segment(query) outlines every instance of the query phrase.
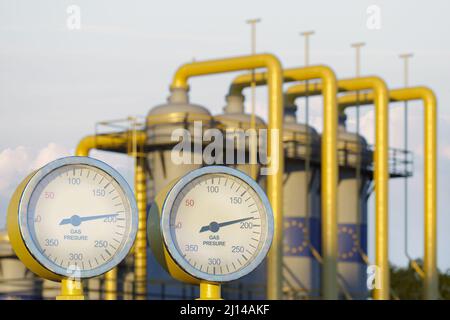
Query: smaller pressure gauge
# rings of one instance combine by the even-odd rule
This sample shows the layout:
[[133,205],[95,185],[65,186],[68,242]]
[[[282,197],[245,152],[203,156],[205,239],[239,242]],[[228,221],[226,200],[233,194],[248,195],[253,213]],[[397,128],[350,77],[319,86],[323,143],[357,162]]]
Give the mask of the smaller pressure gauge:
[[101,161],[86,157],[68,157],[53,161],[27,177],[18,188],[12,199],[8,212],[8,230],[13,248],[19,257],[29,269],[42,277],[52,280],[59,280],[70,277],[88,278],[100,275],[110,270],[123,260],[133,245],[136,235],[138,219],[136,205],[132,191],[122,176],[112,168]]
[[242,277],[254,270],[266,257],[272,241],[274,228],[273,215],[269,202],[264,192],[255,181],[240,171],[224,166],[208,166],[192,171],[177,181],[166,194],[161,211],[160,230],[165,248],[177,266],[193,278],[211,282],[228,282]]

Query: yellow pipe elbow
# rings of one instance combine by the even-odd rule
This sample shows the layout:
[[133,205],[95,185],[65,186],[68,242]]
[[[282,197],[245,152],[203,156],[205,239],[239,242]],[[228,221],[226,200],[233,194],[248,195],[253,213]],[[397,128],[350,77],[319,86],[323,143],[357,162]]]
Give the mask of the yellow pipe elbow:
[[[374,156],[375,170],[376,224],[376,263],[380,270],[381,280],[380,278],[381,288],[374,290],[374,297],[377,299],[389,299],[389,273],[388,248],[388,162],[388,91],[384,81],[380,78],[372,76],[341,80],[337,82],[339,92],[348,91],[373,90],[373,98],[375,102],[376,116],[376,143]],[[311,89],[303,84],[290,87],[287,91],[285,95],[289,101],[294,102],[296,98],[301,96],[319,94],[324,90],[323,83],[321,84],[313,84]]]
[[[425,142],[424,149],[425,164],[424,179],[424,266],[424,299],[439,299],[438,285],[437,258],[437,100],[433,91],[426,87],[415,87],[392,90],[388,93],[391,102],[407,101],[412,100],[422,100],[424,107],[424,138]],[[357,95],[351,94],[340,97],[338,101],[341,113],[348,107],[354,106],[357,104],[363,105],[372,104],[374,100],[374,96],[373,92]]]
[[425,275],[425,286],[424,295],[425,299],[439,299],[439,281],[437,269],[437,100],[433,91],[422,86],[417,92],[423,101],[425,107],[424,114],[425,132],[424,136],[425,144],[424,149],[425,171],[424,184],[425,199],[424,203],[425,217],[424,229],[425,233],[424,267]]
[[294,85],[288,88],[285,93],[285,99],[288,104],[294,104],[296,99],[300,97],[308,95],[310,96],[321,95],[322,91],[322,83],[320,82],[315,82],[313,83],[309,83],[307,87],[307,85],[303,83]]
[[95,136],[86,136],[79,142],[76,148],[75,153],[76,156],[88,156],[90,151],[91,150],[96,148],[96,143]]
[[[277,70],[281,71],[281,63],[273,54],[257,54],[256,55],[244,56],[214,60],[210,60],[198,62],[188,63],[183,65],[178,68],[173,78],[171,86],[172,89],[179,88],[187,90],[189,88],[188,81],[190,77],[229,72],[238,71],[247,69],[266,68],[268,69],[268,73]],[[280,80],[281,82],[281,75],[279,75]]]
[[267,82],[267,77],[266,73],[262,72],[263,73],[259,72],[260,73],[248,74],[243,74],[236,77],[232,82],[229,89],[229,95],[237,96],[242,94],[242,91],[253,83],[257,86],[265,85]]
[[[94,135],[84,137],[78,144],[75,151],[75,155],[80,156],[88,156],[92,149],[96,149],[108,151],[119,151],[126,152],[131,144],[133,140],[133,132],[129,131],[125,132],[121,132],[116,134]],[[144,144],[147,138],[146,133],[142,131],[137,131],[135,136],[137,144]]]
[[388,158],[389,143],[388,140],[388,91],[385,82],[380,78],[371,76],[338,81],[339,91],[355,91],[373,89],[375,108],[375,142],[374,163],[375,201],[375,217],[376,225],[375,229],[376,239],[376,249],[375,256],[376,264],[379,268],[380,282],[380,287],[374,289],[374,298],[385,300],[390,298],[390,284],[388,246],[388,181],[389,177]]

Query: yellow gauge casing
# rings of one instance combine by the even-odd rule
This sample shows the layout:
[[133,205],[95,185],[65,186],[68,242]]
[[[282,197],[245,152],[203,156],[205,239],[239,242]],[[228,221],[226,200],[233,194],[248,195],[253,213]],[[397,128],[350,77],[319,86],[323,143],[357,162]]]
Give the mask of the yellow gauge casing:
[[[264,192],[256,182],[241,171],[224,166],[207,166],[192,171],[170,183],[158,193],[150,209],[147,224],[148,237],[151,249],[155,257],[162,267],[174,278],[185,283],[194,284],[220,284],[239,279],[252,271],[261,264],[266,256],[271,244],[273,236],[273,214],[268,200]],[[225,264],[228,274],[222,272],[222,266],[216,275],[216,269],[212,267],[212,272],[208,273],[209,266],[202,272],[202,264],[198,270],[185,258],[186,254],[177,247],[176,240],[168,234],[176,227],[170,220],[174,210],[174,204],[179,196],[186,197],[185,189],[195,185],[200,190],[197,196],[201,199],[214,199],[212,203],[207,201],[195,208],[197,215],[192,215],[189,221],[194,221],[187,228],[182,238],[188,241],[194,239],[196,232],[202,233],[205,228],[215,228],[208,230],[212,233],[206,239],[224,239],[220,245],[226,248],[224,243],[238,243],[234,234],[226,233],[217,233],[221,227],[235,224],[243,221],[256,219],[259,223],[252,224],[255,228],[252,232],[242,233],[256,243],[252,246],[253,252],[247,250],[251,255],[246,257],[243,253],[244,247],[233,258],[243,266],[238,270],[233,261],[229,264],[234,267],[234,272],[228,271],[228,264]],[[211,190],[219,190],[220,176],[228,178],[223,180],[224,196],[217,191],[212,196],[209,190],[210,183],[206,184],[206,179],[211,179],[211,185],[217,186]],[[246,193],[249,198],[236,202],[228,202],[228,194],[236,194],[241,197]],[[234,211],[233,219],[220,223],[212,221],[225,212],[227,217]],[[223,205],[221,210],[217,210],[211,215],[208,205]],[[239,230],[249,230],[249,226],[241,225]],[[248,263],[243,265],[239,258],[243,258]],[[214,185],[214,178],[219,174],[219,178]],[[250,199],[254,199],[253,203],[245,204]],[[196,226],[196,220],[204,225]],[[229,178],[232,182],[226,185]],[[204,221],[204,217],[212,219]],[[255,217],[256,212],[261,215]]]
[[34,171],[22,181],[15,191],[10,201],[7,214],[7,226],[8,234],[12,248],[18,257],[28,269],[42,278],[54,281],[61,281],[64,277],[58,274],[52,272],[40,264],[27,248],[22,237],[19,227],[19,219],[18,215],[20,202],[23,193],[30,180],[37,171]]
[[[123,260],[133,245],[136,235],[138,221],[137,208],[132,191],[124,179],[120,174],[106,164],[96,159],[85,157],[64,157],[51,162],[28,175],[17,187],[9,203],[7,215],[7,229],[11,245],[17,256],[28,269],[43,279],[65,283],[98,276],[110,270]],[[98,176],[102,177],[95,186],[100,185],[104,189],[109,185],[118,186],[107,194],[120,190],[116,198],[121,197],[120,203],[123,207],[118,208],[123,215],[128,212],[128,227],[110,223],[108,229],[101,229],[110,231],[111,226],[124,228],[123,238],[117,250],[111,254],[106,248],[102,247],[112,257],[108,260],[103,257],[104,263],[98,264],[96,256],[97,268],[85,269],[82,259],[82,269],[72,270],[68,262],[67,272],[61,271],[64,267],[58,268],[44,260],[44,254],[36,246],[37,240],[32,237],[27,228],[29,228],[30,203],[35,190],[42,190],[39,185],[44,179],[62,168],[74,168],[65,170],[75,173],[77,165],[101,172]],[[82,232],[82,228],[74,229],[80,226],[82,219],[98,220],[103,219],[104,215],[79,216],[75,213],[71,218],[62,220],[65,225],[72,224],[74,231]],[[93,206],[92,201],[82,198],[81,207],[85,204],[86,212]],[[92,248],[85,243],[77,243],[78,248]],[[109,179],[104,186],[99,184],[104,180],[106,175]],[[80,200],[70,193],[68,199]],[[90,180],[95,181],[97,175],[91,175]],[[113,216],[121,216],[120,222],[126,220],[118,213]],[[89,232],[83,240],[91,239]],[[113,203],[105,195],[106,203]],[[78,217],[78,221],[72,222],[73,217]],[[67,194],[67,191],[61,191],[61,195]],[[55,229],[63,223],[55,224]],[[53,230],[52,224],[47,230]],[[87,179],[90,172],[88,174],[82,179]],[[63,176],[58,174],[57,180]],[[91,188],[88,183],[86,189]],[[65,247],[61,246],[63,252]],[[92,261],[88,260],[90,266]],[[80,192],[86,191],[83,188]],[[81,210],[77,208],[71,210]],[[116,242],[120,242],[115,237]],[[56,263],[56,256],[54,262]]]
[[205,282],[195,278],[182,269],[173,259],[164,245],[161,234],[160,221],[162,212],[161,210],[168,193],[172,188],[180,179],[178,178],[169,183],[166,187],[161,190],[155,198],[149,212],[148,221],[148,237],[151,249],[155,257],[162,267],[174,278],[185,283],[194,284],[200,284],[200,282]]

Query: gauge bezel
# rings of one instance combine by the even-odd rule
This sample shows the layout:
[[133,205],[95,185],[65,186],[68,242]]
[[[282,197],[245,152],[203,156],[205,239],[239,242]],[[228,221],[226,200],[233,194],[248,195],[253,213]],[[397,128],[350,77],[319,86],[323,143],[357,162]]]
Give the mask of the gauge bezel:
[[[266,256],[272,243],[274,228],[274,221],[272,209],[269,201],[265,193],[256,181],[241,171],[230,167],[213,165],[215,166],[208,166],[193,170],[178,180],[168,192],[161,209],[161,215],[160,228],[164,244],[170,256],[179,267],[190,275],[198,279],[207,281],[220,283],[232,281],[243,277],[251,272],[260,265]],[[241,180],[251,188],[253,189],[256,194],[260,199],[267,216],[267,232],[265,240],[257,254],[250,263],[241,269],[232,273],[224,275],[217,275],[206,273],[195,268],[186,261],[178,250],[172,235],[170,227],[170,218],[172,209],[178,195],[183,189],[188,184],[195,179],[208,174],[224,174],[232,176]]]
[[[93,158],[81,156],[70,156],[52,161],[35,172],[25,187],[20,198],[18,209],[18,224],[20,235],[25,246],[33,258],[43,267],[49,271],[59,276],[68,277],[76,277],[84,279],[98,276],[107,272],[119,264],[127,255],[131,249],[135,241],[138,227],[138,214],[137,207],[132,190],[124,178],[113,168],[107,164],[99,160]],[[115,253],[114,257],[97,268],[90,270],[73,270],[59,266],[42,254],[35,243],[29,229],[27,215],[28,209],[33,192],[42,180],[50,173],[62,167],[72,165],[83,165],[90,166],[102,171],[116,181],[126,197],[130,208],[130,215],[131,219],[130,226],[130,230],[125,243],[120,250]]]

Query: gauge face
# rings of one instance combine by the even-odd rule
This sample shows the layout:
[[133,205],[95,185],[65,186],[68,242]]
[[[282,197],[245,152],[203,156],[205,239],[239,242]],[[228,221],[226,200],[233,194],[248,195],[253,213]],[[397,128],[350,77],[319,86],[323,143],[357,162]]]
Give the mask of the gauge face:
[[26,187],[21,202],[19,213],[20,229],[27,248],[36,259],[47,269],[62,276],[77,276],[84,278],[99,275],[111,269],[125,257],[134,241],[137,227],[137,212],[131,190],[122,177],[114,170],[100,161],[85,157],[68,157],[53,162],[39,170]]
[[181,179],[170,192],[163,207],[162,222],[163,237],[170,254],[179,265],[187,272],[197,278],[210,281],[223,282],[237,279],[249,273],[260,264],[266,255],[271,243],[273,235],[273,216],[268,200],[261,188],[249,177],[237,170],[226,167],[212,166],[195,170]]

